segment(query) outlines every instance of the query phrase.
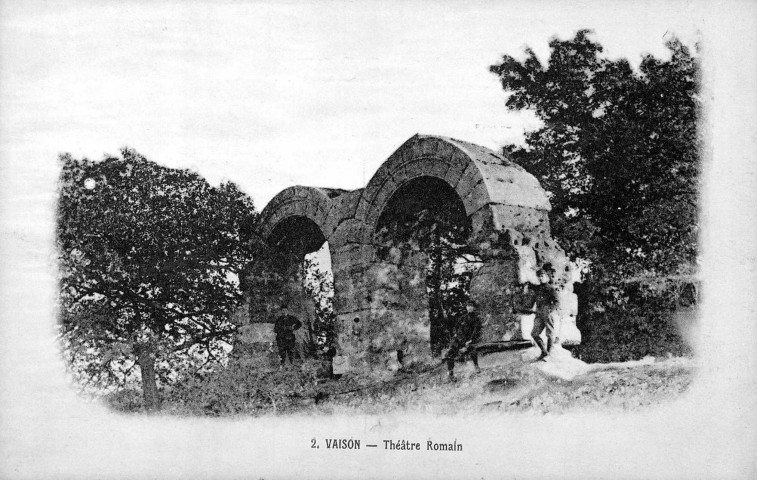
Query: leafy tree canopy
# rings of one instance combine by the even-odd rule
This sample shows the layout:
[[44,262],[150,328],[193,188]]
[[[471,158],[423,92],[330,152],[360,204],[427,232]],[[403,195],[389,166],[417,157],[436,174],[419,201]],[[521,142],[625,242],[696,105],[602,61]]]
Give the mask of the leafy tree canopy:
[[69,357],[75,370],[99,388],[126,381],[135,366],[139,366],[147,407],[157,407],[157,381],[169,382],[180,364],[202,365],[222,358],[235,328],[229,319],[242,297],[238,277],[255,252],[252,228],[256,215],[251,199],[231,182],[212,187],[196,173],[159,166],[130,149],[124,149],[119,157],[110,157],[98,162],[62,155],[57,232],[61,269],[61,323]]
[[545,66],[528,47],[523,61],[505,54],[501,63],[490,67],[509,95],[505,106],[513,110],[531,109],[543,122],[543,128],[526,133],[525,146],[507,145],[503,151],[538,178],[551,195],[553,232],[572,256],[588,259],[598,268],[623,275],[643,273],[668,274],[693,263],[696,255],[697,206],[702,138],[696,126],[701,112],[699,60],[675,37],[666,43],[671,55],[667,61],[644,54],[637,71],[624,59],[613,60],[602,57],[603,47],[591,38],[591,31],[581,30],[570,40],[552,39],[549,44],[551,51]]

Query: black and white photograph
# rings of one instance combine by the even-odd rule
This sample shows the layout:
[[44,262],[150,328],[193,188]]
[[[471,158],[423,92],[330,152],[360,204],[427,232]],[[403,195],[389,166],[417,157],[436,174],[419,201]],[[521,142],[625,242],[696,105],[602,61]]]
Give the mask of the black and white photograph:
[[757,134],[757,5],[750,1],[581,2],[129,1],[2,2],[0,17],[0,478],[362,479],[447,478],[498,479],[742,479],[757,477]]

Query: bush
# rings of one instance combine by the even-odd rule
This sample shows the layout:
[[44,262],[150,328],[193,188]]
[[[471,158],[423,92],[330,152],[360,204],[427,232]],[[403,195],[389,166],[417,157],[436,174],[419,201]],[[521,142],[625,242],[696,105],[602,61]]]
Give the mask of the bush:
[[141,390],[129,389],[124,389],[119,391],[105,395],[103,398],[104,403],[109,407],[117,412],[124,413],[135,413],[141,411],[143,408],[143,395]]
[[302,400],[316,395],[317,373],[321,363],[316,360],[305,360],[300,364],[283,370],[263,364],[254,359],[236,361],[226,367],[209,374],[189,377],[178,383],[164,393],[163,411],[167,413],[190,415],[207,415],[214,416],[244,414],[258,415],[288,411],[299,405]]
[[577,325],[582,333],[582,344],[575,348],[576,355],[586,362],[612,362],[637,360],[649,355],[657,357],[671,354],[675,356],[687,356],[692,354],[691,348],[685,341],[674,320],[676,310],[696,303],[697,284],[689,277],[655,277],[635,280],[614,285],[601,284],[579,286],[577,293],[582,300]]

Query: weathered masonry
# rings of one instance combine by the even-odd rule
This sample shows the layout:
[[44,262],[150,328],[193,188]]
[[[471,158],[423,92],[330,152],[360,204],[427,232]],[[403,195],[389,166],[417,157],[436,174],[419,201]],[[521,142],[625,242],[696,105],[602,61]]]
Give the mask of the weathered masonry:
[[[572,287],[574,273],[563,251],[550,236],[548,213],[551,208],[546,193],[532,175],[505,157],[486,148],[459,140],[437,136],[414,135],[385,161],[364,188],[352,191],[302,186],[287,187],[273,198],[261,213],[261,233],[272,248],[293,264],[328,241],[335,287],[334,307],[337,314],[337,354],[349,359],[349,368],[377,370],[388,368],[397,351],[403,352],[404,364],[431,361],[430,330],[426,282],[427,254],[421,250],[393,248],[376,240],[384,218],[400,210],[411,215],[430,202],[447,202],[462,213],[460,219],[468,224],[468,242],[477,252],[482,264],[471,279],[471,295],[478,303],[484,324],[483,331],[484,342],[523,339],[521,319],[511,311],[520,284],[535,280],[535,269],[549,261],[557,270],[558,281],[566,285],[559,307],[563,318],[560,339],[567,344],[581,342],[575,323],[577,303]],[[294,274],[277,287],[293,310],[308,315],[299,279]],[[250,318],[257,322],[272,322],[264,307],[252,305]]]

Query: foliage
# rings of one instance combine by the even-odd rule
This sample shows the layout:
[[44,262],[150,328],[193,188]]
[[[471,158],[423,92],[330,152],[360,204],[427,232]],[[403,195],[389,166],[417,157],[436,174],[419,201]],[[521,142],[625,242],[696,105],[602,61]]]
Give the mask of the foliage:
[[322,356],[328,358],[334,347],[336,339],[335,326],[336,317],[333,306],[334,288],[333,273],[328,269],[323,268],[313,256],[306,256],[302,266],[305,292],[314,300],[315,308],[315,319],[312,326],[316,351]]
[[[321,365],[318,360],[306,360],[298,367],[291,367],[282,370],[270,367],[265,361],[252,357],[232,362],[227,366],[207,372],[186,377],[172,386],[166,395],[165,414],[221,416],[240,414],[255,415],[284,413],[294,411],[302,402],[313,398],[317,391],[317,372]],[[113,398],[112,404],[121,405],[121,398]]]
[[513,110],[532,109],[543,122],[543,127],[527,134],[525,146],[507,145],[505,152],[536,176],[551,195],[553,233],[573,257],[582,257],[611,267],[623,276],[640,272],[673,273],[680,265],[693,263],[696,255],[697,206],[702,138],[696,126],[701,112],[699,60],[676,38],[666,41],[672,57],[666,61],[644,54],[637,72],[625,59],[612,60],[600,57],[603,47],[591,39],[589,30],[580,30],[572,40],[552,39],[549,44],[551,51],[546,67],[529,48],[522,62],[506,54],[501,64],[489,68],[500,78],[503,87],[510,95],[505,105]]
[[678,314],[696,303],[696,292],[692,295],[690,291],[696,291],[696,281],[689,277],[659,277],[633,279],[618,285],[609,285],[600,283],[586,284],[578,295],[592,300],[585,305],[578,319],[578,326],[582,333],[583,341],[575,350],[578,357],[587,362],[613,362],[640,359],[648,355],[659,357],[670,355],[691,355],[691,348],[683,339],[681,329],[686,326],[676,324]]
[[698,224],[697,195],[700,179],[702,135],[697,126],[701,113],[699,60],[675,37],[666,42],[671,58],[662,60],[646,54],[635,71],[626,59],[613,60],[602,57],[603,47],[591,38],[591,31],[581,30],[570,40],[551,39],[549,61],[544,65],[528,47],[522,61],[506,54],[500,64],[489,67],[509,94],[506,105],[513,110],[532,109],[543,123],[541,128],[527,133],[524,146],[506,145],[503,151],[537,177],[549,193],[553,209],[550,217],[553,234],[573,260],[580,259],[591,266],[582,288],[583,352],[595,360],[638,358],[651,351],[686,351],[683,341],[670,322],[669,291],[652,289],[641,295],[625,279],[641,275],[663,278],[689,272],[696,261]]
[[426,272],[426,284],[429,297],[429,314],[432,324],[438,325],[432,341],[432,353],[438,356],[449,341],[449,337],[454,330],[454,319],[466,312],[465,308],[470,300],[470,286],[474,271],[481,265],[477,253],[466,243],[468,232],[463,224],[450,222],[448,216],[431,214],[424,210],[420,216],[418,231],[428,231],[427,253],[430,257]]
[[135,366],[139,367],[146,405],[151,409],[157,406],[157,383],[167,385],[177,380],[179,373],[188,369],[202,370],[214,362],[223,362],[236,327],[228,320],[242,298],[237,277],[255,252],[251,228],[256,214],[251,200],[231,182],[212,187],[196,173],[159,166],[130,149],[123,149],[120,157],[110,157],[98,162],[61,155],[62,168],[58,209],[57,239],[61,271],[60,287],[61,327],[65,350],[75,375],[88,382],[96,389],[122,387],[136,381]]

